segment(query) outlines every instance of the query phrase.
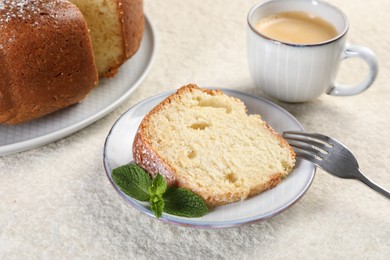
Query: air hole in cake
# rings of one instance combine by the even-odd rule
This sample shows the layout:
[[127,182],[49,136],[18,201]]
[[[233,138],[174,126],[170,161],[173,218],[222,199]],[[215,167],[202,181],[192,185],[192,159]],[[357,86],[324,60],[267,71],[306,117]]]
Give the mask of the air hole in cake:
[[197,122],[193,124],[190,127],[195,130],[205,130],[208,126],[209,128],[210,124],[206,122]]
[[237,181],[237,177],[234,173],[230,173],[228,174],[227,174],[225,178],[227,178],[225,179],[232,183],[235,183]]
[[199,100],[199,102],[197,106],[202,107],[219,108],[224,108],[226,111],[226,113],[231,113],[232,109],[230,104],[227,104],[222,101],[216,97],[212,97],[214,98],[203,99]]
[[187,154],[187,157],[190,159],[194,159],[197,155],[196,151],[192,150]]

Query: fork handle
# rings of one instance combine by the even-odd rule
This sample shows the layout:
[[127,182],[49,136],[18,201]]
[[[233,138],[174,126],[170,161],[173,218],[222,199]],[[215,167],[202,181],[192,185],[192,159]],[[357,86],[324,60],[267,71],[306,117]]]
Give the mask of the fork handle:
[[356,176],[358,180],[359,180],[371,188],[387,198],[390,199],[390,192],[388,191],[376,184],[368,178],[359,170],[359,174]]

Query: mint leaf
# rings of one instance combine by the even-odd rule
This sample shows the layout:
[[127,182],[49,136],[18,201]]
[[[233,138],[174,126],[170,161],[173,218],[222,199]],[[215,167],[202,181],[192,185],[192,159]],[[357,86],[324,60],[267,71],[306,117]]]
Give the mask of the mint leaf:
[[148,173],[145,172],[142,168],[137,165],[133,164],[129,164],[114,169],[112,173],[113,180],[120,188],[124,193],[138,200],[143,201],[148,201],[150,198],[149,189],[152,185],[152,181]]
[[155,194],[150,197],[151,209],[154,214],[157,218],[160,218],[162,214],[164,207],[164,200],[160,194]]
[[164,207],[164,212],[174,215],[193,218],[194,217],[200,217],[204,215],[208,212],[208,208],[202,198],[187,189],[170,187],[163,196],[165,204]]
[[158,173],[157,174],[153,180],[152,183],[151,187],[149,189],[150,195],[163,195],[167,188],[166,182],[162,175]]

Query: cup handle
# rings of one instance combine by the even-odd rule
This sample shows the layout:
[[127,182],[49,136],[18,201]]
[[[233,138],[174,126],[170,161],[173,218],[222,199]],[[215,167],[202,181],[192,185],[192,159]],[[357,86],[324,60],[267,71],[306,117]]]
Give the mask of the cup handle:
[[326,93],[330,95],[341,96],[350,96],[358,94],[364,91],[370,87],[375,80],[377,76],[378,72],[378,61],[376,56],[373,51],[368,48],[362,46],[354,45],[347,45],[343,53],[341,58],[344,59],[355,57],[361,58],[367,63],[369,70],[369,74],[367,78],[362,82],[355,86],[344,85],[336,84],[338,83],[333,83],[330,88]]

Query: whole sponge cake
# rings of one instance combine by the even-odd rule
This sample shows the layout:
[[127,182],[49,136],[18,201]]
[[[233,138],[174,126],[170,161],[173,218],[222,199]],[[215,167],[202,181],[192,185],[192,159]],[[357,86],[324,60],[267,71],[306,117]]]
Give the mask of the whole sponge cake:
[[144,25],[143,4],[142,0],[69,0],[73,3],[80,9],[84,16],[90,31],[96,64],[98,70],[99,76],[112,77],[117,74],[118,68],[122,64],[136,53],[140,45],[143,35]]
[[164,176],[169,185],[176,185],[193,191],[203,198],[208,206],[213,207],[244,199],[276,186],[281,180],[289,174],[295,163],[295,153],[285,140],[278,134],[258,115],[247,115],[245,105],[240,100],[226,95],[220,91],[200,89],[195,85],[188,85],[181,88],[175,93],[160,103],[145,116],[136,134],[133,146],[134,161],[154,176],[158,172]]
[[87,27],[84,18],[78,8],[69,2],[62,0],[0,0],[0,97],[0,123],[14,124],[34,119],[81,101],[97,84],[98,76],[93,56],[91,43]]

